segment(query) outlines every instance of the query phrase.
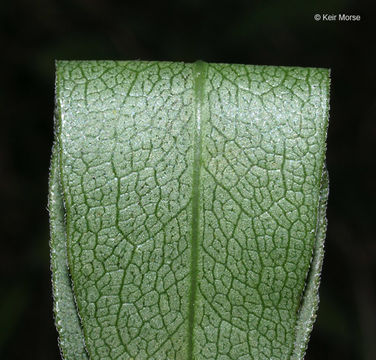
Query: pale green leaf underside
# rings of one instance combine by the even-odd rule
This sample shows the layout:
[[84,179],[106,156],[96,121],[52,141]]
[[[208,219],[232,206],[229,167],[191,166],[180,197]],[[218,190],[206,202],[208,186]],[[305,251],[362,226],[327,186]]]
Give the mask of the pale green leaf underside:
[[62,354],[65,359],[241,359],[303,359],[316,311],[326,225],[327,176],[324,165],[329,93],[329,73],[326,69],[196,63],[192,64],[163,62],[59,61],[57,65],[56,101],[56,135],[50,181],[51,251],[56,322]]

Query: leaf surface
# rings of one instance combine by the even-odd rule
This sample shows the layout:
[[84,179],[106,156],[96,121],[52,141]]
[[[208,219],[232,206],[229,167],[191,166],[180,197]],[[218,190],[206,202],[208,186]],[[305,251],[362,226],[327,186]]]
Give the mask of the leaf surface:
[[324,165],[328,113],[329,74],[327,69],[194,63],[190,64],[162,62],[58,61],[57,66],[56,101],[56,134],[50,182],[51,248],[56,323],[59,333],[62,356],[70,359],[302,359],[316,313],[326,222],[327,177]]

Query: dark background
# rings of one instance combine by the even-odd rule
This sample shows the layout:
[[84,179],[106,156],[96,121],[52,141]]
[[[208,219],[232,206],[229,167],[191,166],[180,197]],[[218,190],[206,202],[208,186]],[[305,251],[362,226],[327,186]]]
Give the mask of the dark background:
[[[0,359],[59,359],[57,336],[53,323],[51,286],[49,267],[47,195],[48,172],[53,131],[54,83],[54,59],[98,59],[194,61],[200,59],[212,62],[329,67],[332,71],[331,105],[327,160],[330,176],[329,223],[321,289],[321,304],[305,360],[322,359],[376,359],[376,247],[374,227],[375,182],[374,143],[376,136],[375,64],[374,11],[369,2],[350,0],[319,1],[315,4],[297,0],[286,3],[274,3],[263,1],[211,1],[187,0],[121,3],[102,0],[59,1],[55,0],[2,1],[0,22],[2,39],[1,95],[0,144],[0,186],[2,203],[0,265]],[[361,20],[356,22],[316,21],[312,17],[316,14],[361,14]]]

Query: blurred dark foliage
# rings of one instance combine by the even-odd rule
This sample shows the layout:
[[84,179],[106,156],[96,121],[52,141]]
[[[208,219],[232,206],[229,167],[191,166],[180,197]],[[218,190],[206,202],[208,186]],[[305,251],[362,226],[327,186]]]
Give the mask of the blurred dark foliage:
[[[54,59],[119,59],[166,60],[191,62],[200,59],[212,62],[327,67],[332,69],[331,107],[327,162],[330,173],[331,188],[328,215],[329,223],[321,290],[321,303],[306,359],[376,360],[376,242],[374,229],[375,215],[375,157],[376,122],[375,67],[376,63],[374,34],[376,18],[371,2],[348,0],[306,2],[298,0],[282,3],[263,1],[234,1],[228,2],[189,0],[142,2],[119,2],[100,0],[34,0],[2,1],[0,22],[2,50],[0,144],[0,185],[2,202],[0,267],[1,271],[0,294],[0,359],[59,359],[56,331],[53,324],[48,242],[47,183],[53,131],[54,81]],[[317,13],[341,13],[362,15],[360,22],[318,22],[312,17]]]

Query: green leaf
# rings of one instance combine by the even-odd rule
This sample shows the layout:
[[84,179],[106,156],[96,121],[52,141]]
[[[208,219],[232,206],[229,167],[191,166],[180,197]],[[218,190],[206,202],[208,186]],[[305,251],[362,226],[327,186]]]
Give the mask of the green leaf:
[[57,65],[55,138],[50,179],[51,257],[56,323],[62,355],[65,359],[255,359],[303,359],[316,311],[326,225],[325,213],[328,190],[325,157],[329,91],[329,71],[325,69],[196,63],[192,64],[164,62],[58,61]]

